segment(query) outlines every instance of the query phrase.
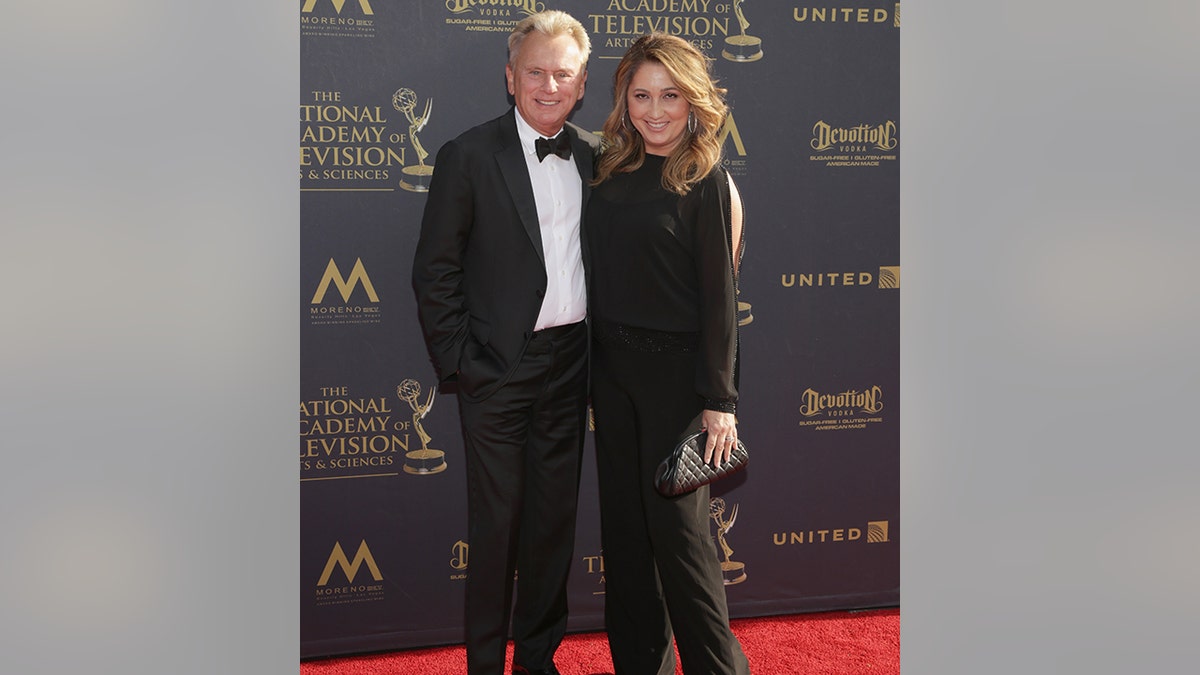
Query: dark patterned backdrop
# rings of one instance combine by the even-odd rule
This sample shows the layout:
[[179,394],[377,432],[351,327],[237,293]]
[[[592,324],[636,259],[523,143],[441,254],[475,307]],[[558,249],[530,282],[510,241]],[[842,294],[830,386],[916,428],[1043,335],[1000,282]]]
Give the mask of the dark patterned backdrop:
[[[611,78],[618,59],[636,37],[655,29],[688,38],[709,54],[731,104],[724,160],[746,201],[746,248],[741,285],[743,360],[740,428],[753,456],[749,469],[714,490],[713,534],[733,552],[722,552],[731,613],[736,617],[899,604],[899,3],[873,1],[833,7],[764,0],[420,0],[301,0],[300,184],[301,188],[301,656],[306,657],[461,642],[463,580],[469,569],[461,440],[455,397],[434,392],[435,376],[420,335],[410,282],[411,260],[434,158],[443,142],[510,107],[503,78],[507,34],[530,10],[563,9],[582,21],[593,40],[587,94],[571,121],[598,131],[611,103]],[[604,574],[589,438],[571,591],[571,630],[601,629]]]

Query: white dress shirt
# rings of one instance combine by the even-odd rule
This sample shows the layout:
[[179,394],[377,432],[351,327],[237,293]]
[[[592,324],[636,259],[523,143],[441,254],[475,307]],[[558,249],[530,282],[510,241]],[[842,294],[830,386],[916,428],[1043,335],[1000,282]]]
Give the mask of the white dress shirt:
[[541,136],[516,112],[516,124],[529,173],[536,203],[547,276],[547,288],[534,330],[575,323],[586,317],[586,289],[581,250],[580,224],[582,203],[582,183],[574,158],[564,159],[552,154],[539,161],[535,149],[535,140]]

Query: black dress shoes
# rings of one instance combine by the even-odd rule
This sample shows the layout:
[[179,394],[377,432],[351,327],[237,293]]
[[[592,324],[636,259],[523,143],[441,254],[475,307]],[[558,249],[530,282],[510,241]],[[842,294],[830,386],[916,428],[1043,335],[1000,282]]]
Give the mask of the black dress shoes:
[[530,669],[517,665],[513,665],[513,675],[562,675],[554,665],[550,665],[547,669]]

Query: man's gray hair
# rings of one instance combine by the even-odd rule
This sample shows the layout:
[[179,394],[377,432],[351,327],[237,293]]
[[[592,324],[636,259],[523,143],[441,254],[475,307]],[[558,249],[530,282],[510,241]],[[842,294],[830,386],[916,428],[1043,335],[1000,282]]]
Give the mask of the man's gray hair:
[[566,34],[571,36],[578,45],[581,56],[581,69],[585,69],[590,53],[590,39],[581,23],[569,14],[559,10],[545,10],[522,19],[515,27],[508,40],[509,64],[515,66],[520,47],[526,36],[535,30],[551,38]]

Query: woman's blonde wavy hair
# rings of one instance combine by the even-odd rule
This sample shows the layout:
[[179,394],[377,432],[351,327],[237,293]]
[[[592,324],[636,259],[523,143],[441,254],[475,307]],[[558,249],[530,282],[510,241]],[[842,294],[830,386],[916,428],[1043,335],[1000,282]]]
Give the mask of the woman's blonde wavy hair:
[[721,161],[721,146],[718,135],[725,121],[728,109],[724,99],[727,90],[716,86],[716,82],[711,75],[711,64],[704,54],[685,40],[671,35],[653,33],[639,38],[629,49],[618,66],[614,76],[614,106],[603,126],[603,148],[593,185],[597,185],[615,174],[633,171],[642,165],[646,153],[643,139],[627,118],[627,97],[632,77],[644,63],[653,62],[663,65],[690,107],[695,119],[695,130],[687,132],[667,159],[663,169],[662,183],[664,188],[683,196]]

